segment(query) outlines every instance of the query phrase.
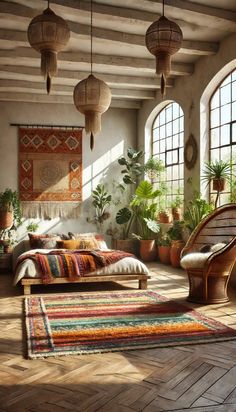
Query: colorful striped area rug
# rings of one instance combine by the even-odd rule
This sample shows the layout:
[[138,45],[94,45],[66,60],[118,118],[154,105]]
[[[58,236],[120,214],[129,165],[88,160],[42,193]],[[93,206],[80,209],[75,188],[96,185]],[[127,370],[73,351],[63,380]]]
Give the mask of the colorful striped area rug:
[[203,316],[198,312],[149,290],[82,293],[70,295],[39,297],[30,297],[25,299],[25,308],[28,351],[28,358],[37,358],[61,355],[85,354],[172,346],[222,341],[236,338],[236,330],[210,318]]

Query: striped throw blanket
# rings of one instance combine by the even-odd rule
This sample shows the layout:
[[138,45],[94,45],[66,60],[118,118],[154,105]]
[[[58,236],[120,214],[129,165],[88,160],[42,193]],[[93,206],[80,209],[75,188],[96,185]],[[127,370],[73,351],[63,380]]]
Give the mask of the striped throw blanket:
[[44,284],[50,283],[53,278],[58,277],[68,277],[71,281],[76,280],[77,277],[83,276],[98,269],[102,268],[118,261],[126,257],[133,257],[132,254],[121,251],[80,250],[73,250],[68,251],[62,250],[54,250],[46,254],[38,252],[25,255],[19,258],[17,264],[18,266],[24,259],[33,259],[37,264],[42,280]]

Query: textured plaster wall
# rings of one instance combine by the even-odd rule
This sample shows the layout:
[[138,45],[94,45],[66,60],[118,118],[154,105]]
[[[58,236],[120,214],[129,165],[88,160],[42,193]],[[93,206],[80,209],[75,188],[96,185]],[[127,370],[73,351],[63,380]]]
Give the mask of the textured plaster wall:
[[[173,88],[167,89],[166,95],[162,101],[161,92],[157,92],[155,100],[145,102],[139,111],[138,120],[138,131],[139,147],[145,147],[146,152],[150,149],[151,129],[152,123],[155,117],[165,105],[171,101],[175,101],[180,104],[184,113],[185,123],[185,143],[192,132],[198,144],[198,159],[193,169],[189,170],[185,167],[185,182],[190,176],[193,181],[192,189],[200,190],[200,159],[207,155],[206,154],[209,127],[208,124],[208,103],[211,95],[221,80],[236,67],[236,35],[234,34],[224,39],[221,44],[217,54],[200,58],[195,65],[194,73],[192,75],[181,77],[177,79]],[[185,183],[185,200],[189,200],[192,195],[189,185]]]
[[[152,123],[155,117],[166,104],[172,101],[178,102],[182,108],[184,113],[185,119],[184,123],[185,127],[185,143],[192,132],[198,144],[198,159],[193,169],[189,171],[185,166],[185,201],[192,199],[193,190],[200,190],[200,184],[201,166],[207,158],[208,149],[209,121],[208,106],[211,95],[219,84],[232,70],[236,68],[236,35],[234,34],[224,39],[220,46],[218,53],[211,56],[203,57],[196,62],[194,73],[190,76],[181,77],[175,82],[175,86],[168,90],[163,101],[159,92],[157,92],[156,99],[152,101],[145,102],[138,116],[139,147],[145,148],[147,153],[150,149],[151,131]],[[236,287],[236,264],[231,275],[230,283]],[[193,182],[192,187],[186,182],[190,176]]]
[[[89,137],[83,132],[83,205],[80,219],[72,219],[66,220],[54,219],[47,221],[38,220],[40,224],[40,232],[51,231],[65,232],[72,231],[93,231],[97,229],[93,224],[86,221],[86,217],[93,217],[93,207],[91,207],[91,191],[100,182],[105,183],[110,191],[115,202],[119,202],[119,193],[114,190],[113,180],[117,183],[121,176],[120,172],[121,168],[116,161],[126,150],[130,146],[135,147],[137,140],[137,114],[136,110],[131,110],[115,108],[110,108],[102,117],[102,132],[95,137],[95,147],[92,152],[89,147]],[[29,103],[0,102],[0,192],[9,187],[14,190],[18,189],[18,148],[17,127],[10,126],[11,123],[28,124],[75,125],[84,126],[84,117],[77,111],[73,105],[65,105]],[[21,239],[26,235],[26,228],[28,220],[18,230],[18,238]],[[112,219],[106,222],[107,226]]]

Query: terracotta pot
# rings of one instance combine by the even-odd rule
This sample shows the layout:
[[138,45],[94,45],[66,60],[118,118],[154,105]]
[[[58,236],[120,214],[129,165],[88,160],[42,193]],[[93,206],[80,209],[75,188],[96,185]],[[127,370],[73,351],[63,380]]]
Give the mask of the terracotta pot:
[[9,211],[4,211],[0,210],[0,230],[3,230],[11,228],[13,224],[13,212]]
[[226,183],[225,179],[213,179],[213,190],[215,190],[221,192],[225,190],[225,187]]
[[168,213],[164,212],[160,212],[158,216],[160,224],[161,223],[170,223],[170,215]]
[[170,252],[171,246],[160,246],[159,244],[158,249],[158,253],[160,261],[165,264],[170,264]]
[[155,240],[140,240],[140,259],[146,262],[151,261],[155,261],[157,256],[155,244]]
[[172,208],[172,213],[173,221],[174,221],[178,220],[177,221],[181,220],[181,209],[176,207],[174,208]]
[[115,249],[124,251],[130,253],[134,254],[135,256],[137,253],[137,241],[134,239],[117,239],[116,242],[116,247]]
[[185,242],[176,240],[177,241],[173,241],[171,246],[170,253],[170,257],[171,265],[174,267],[180,267],[180,258],[181,252],[184,246],[184,243]]

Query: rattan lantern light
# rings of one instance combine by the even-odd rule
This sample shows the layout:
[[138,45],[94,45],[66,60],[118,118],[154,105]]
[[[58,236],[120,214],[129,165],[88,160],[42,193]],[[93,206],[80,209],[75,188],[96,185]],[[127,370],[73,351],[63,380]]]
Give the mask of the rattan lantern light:
[[63,50],[70,38],[70,31],[68,25],[65,20],[57,15],[50,9],[48,0],[48,7],[44,10],[42,14],[33,18],[29,25],[27,35],[28,33],[28,41],[33,48],[41,53],[41,71],[46,79],[47,92],[50,93],[51,85],[51,78],[57,75],[57,53]]
[[146,37],[145,37],[147,49],[154,55],[156,56],[156,73],[161,75],[161,94],[165,95],[166,77],[170,74],[171,66],[171,56],[177,52],[180,48],[182,44],[183,36],[182,32],[180,28],[176,23],[169,20],[164,16],[164,0],[163,0],[162,7],[162,15],[159,19],[150,25],[146,32]]
[[74,91],[74,103],[76,107],[81,113],[85,115],[85,131],[90,134],[90,147],[92,151],[94,144],[94,135],[101,131],[101,115],[109,108],[111,101],[111,92],[107,84],[103,81],[93,75],[92,48],[92,0],[91,1],[91,54],[90,58],[91,66],[91,72],[89,76],[85,79],[81,81],[75,86]]

